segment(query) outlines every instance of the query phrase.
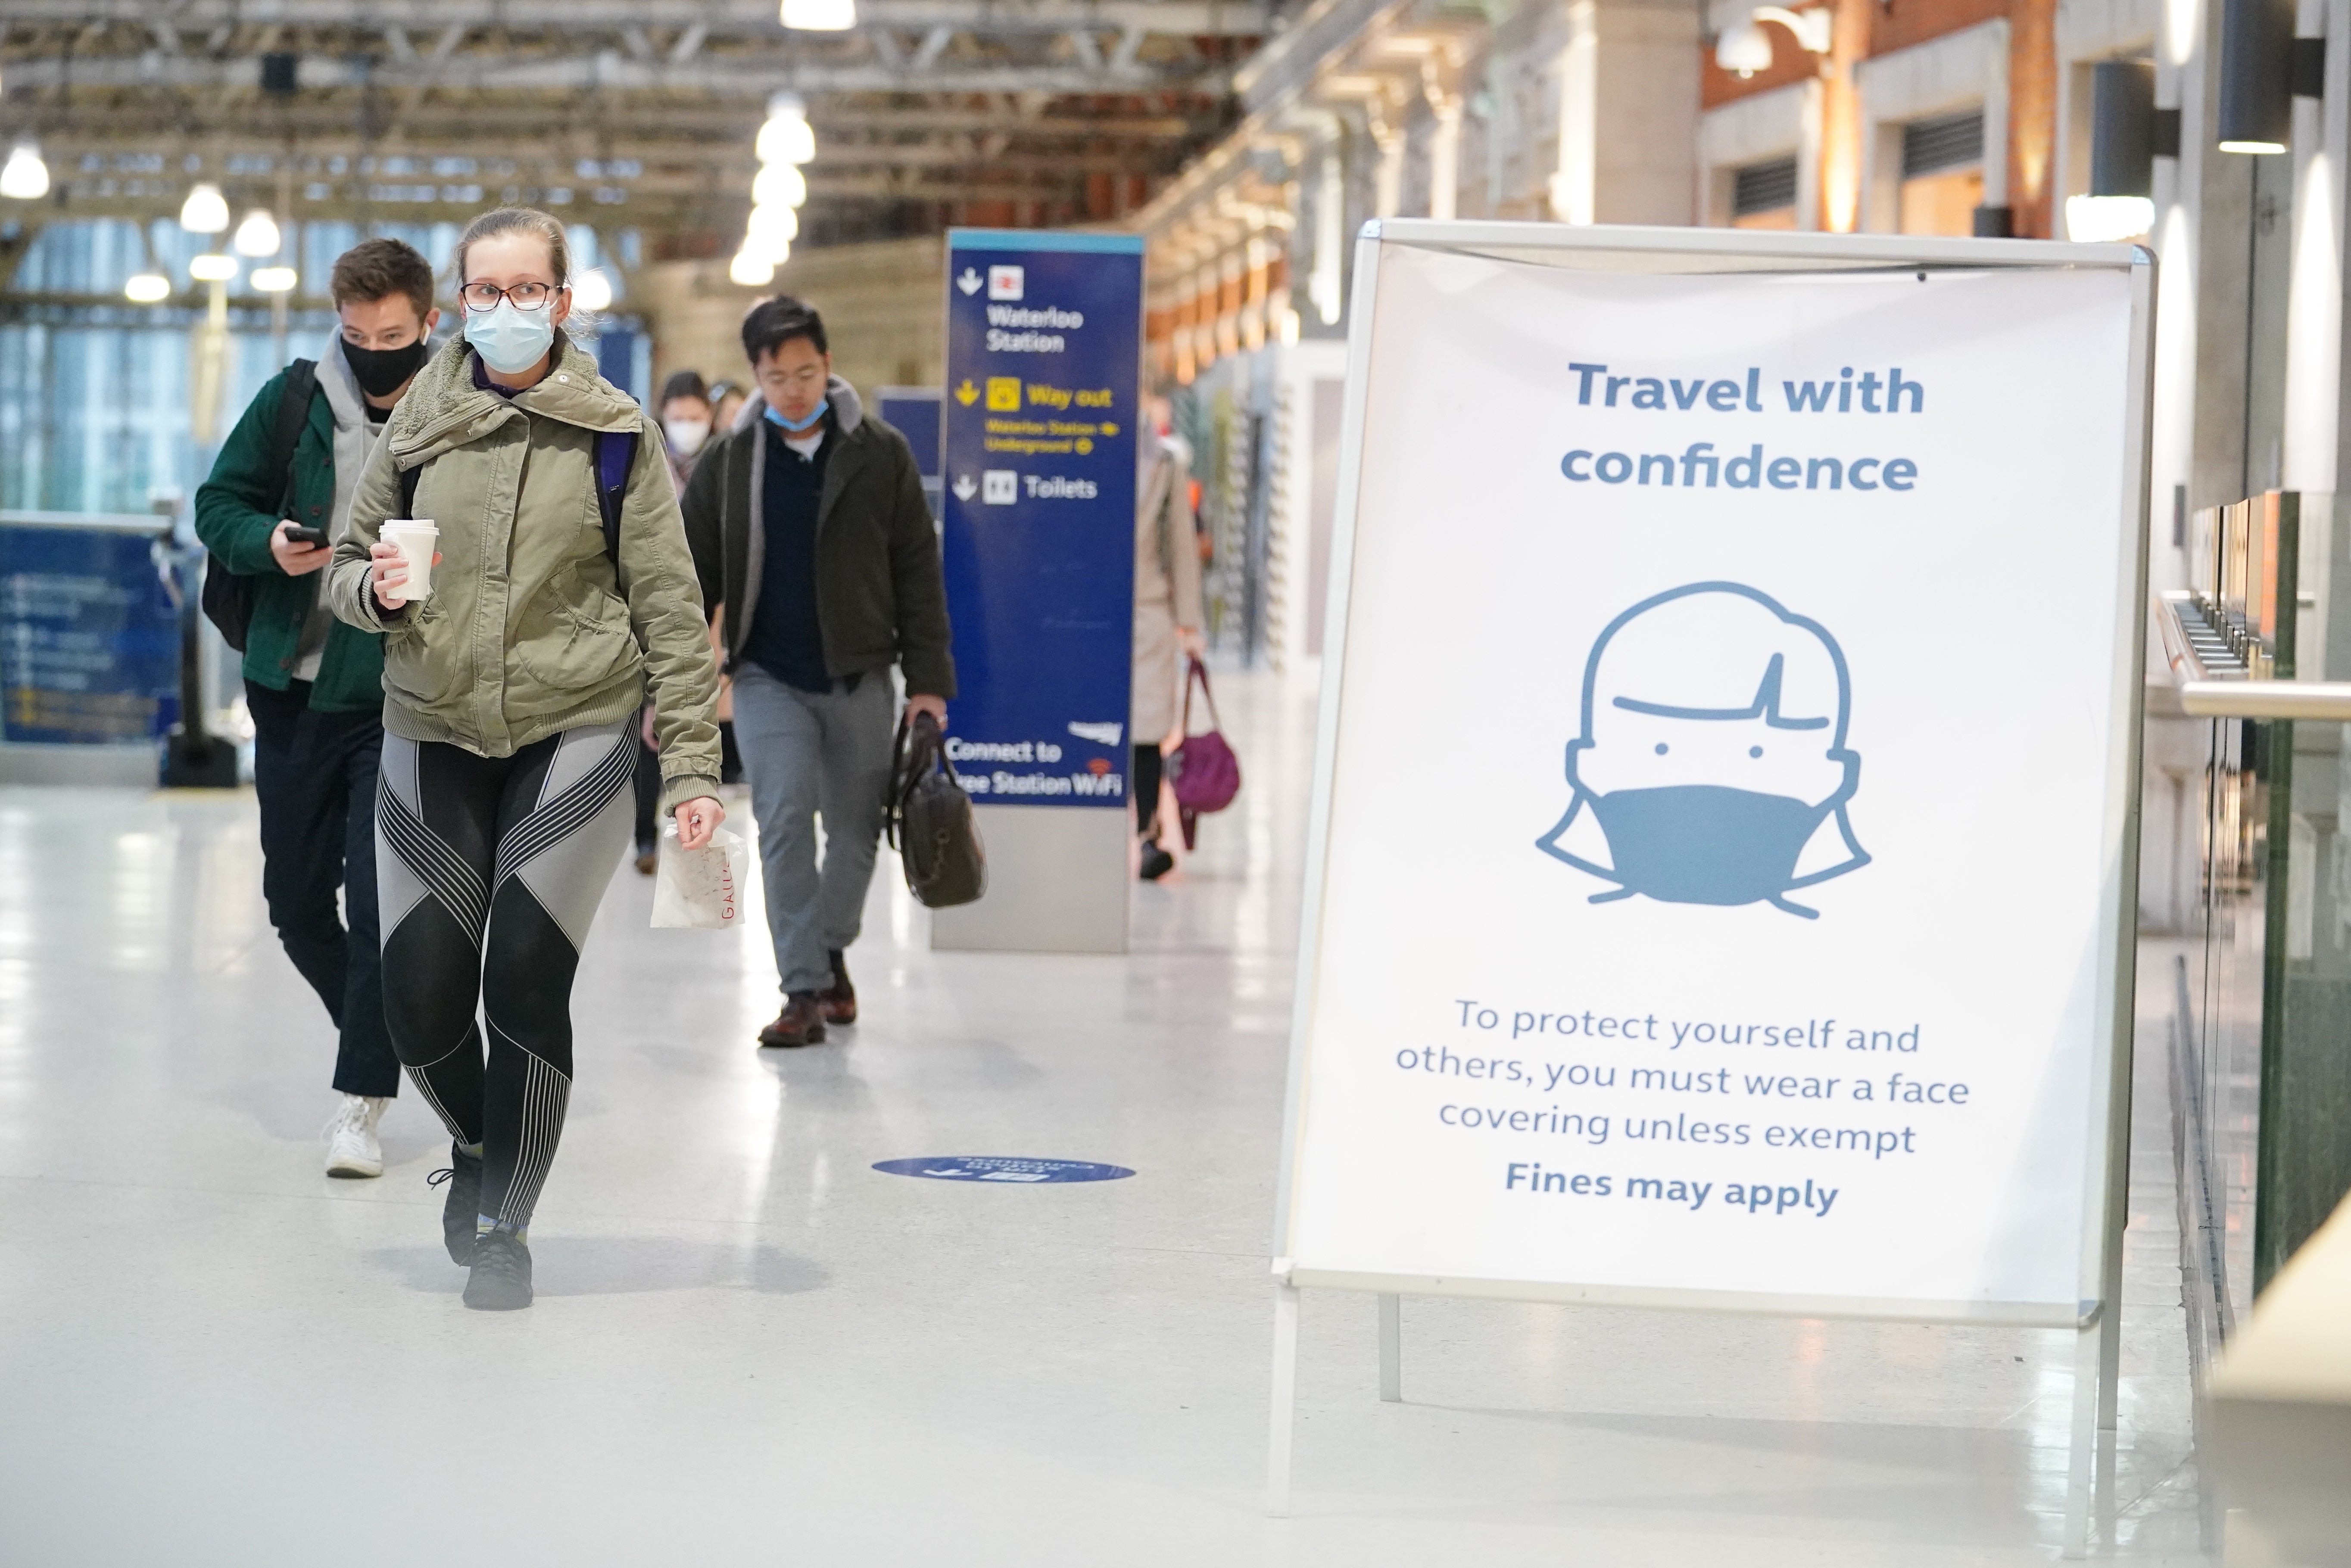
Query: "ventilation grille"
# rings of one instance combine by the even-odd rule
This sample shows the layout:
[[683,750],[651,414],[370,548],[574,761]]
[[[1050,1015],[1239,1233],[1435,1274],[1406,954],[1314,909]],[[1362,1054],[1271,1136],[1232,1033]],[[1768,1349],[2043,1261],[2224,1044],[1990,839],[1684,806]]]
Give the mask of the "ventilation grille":
[[1915,121],[1903,126],[1903,176],[1907,179],[1980,163],[1983,154],[1983,112],[1980,108],[1961,113]]
[[1741,168],[1735,171],[1732,198],[1733,216],[1740,217],[1792,207],[1795,204],[1797,189],[1797,161],[1792,156]]

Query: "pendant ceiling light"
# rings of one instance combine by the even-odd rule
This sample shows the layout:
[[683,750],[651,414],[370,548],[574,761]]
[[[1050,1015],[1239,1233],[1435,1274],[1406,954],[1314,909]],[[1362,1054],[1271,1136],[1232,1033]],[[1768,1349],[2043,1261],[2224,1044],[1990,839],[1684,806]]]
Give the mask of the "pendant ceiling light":
[[611,276],[601,268],[591,268],[575,276],[571,283],[573,302],[580,309],[591,312],[601,312],[609,308],[615,295]]
[[731,261],[729,270],[730,280],[738,286],[747,287],[764,287],[772,282],[776,266],[775,262],[754,251],[747,242]]
[[757,155],[763,163],[806,164],[816,155],[812,130],[807,120],[805,104],[796,94],[777,94],[769,102],[768,118],[759,130],[756,144]]
[[171,282],[161,274],[151,271],[143,271],[131,276],[126,282],[124,291],[126,297],[134,303],[150,304],[160,302],[169,297],[172,291]]
[[856,26],[855,0],[781,0],[781,23],[787,29],[814,31],[843,31]]
[[35,141],[28,140],[16,142],[4,165],[0,165],[0,196],[16,200],[36,200],[47,193],[50,182],[48,171]]
[[251,257],[274,256],[280,250],[282,238],[279,227],[269,211],[256,208],[248,213],[236,229],[233,243],[237,253]]
[[793,208],[802,205],[808,198],[808,188],[805,177],[798,167],[788,163],[775,163],[764,166],[754,181],[751,192],[754,202],[760,205],[774,204]]
[[762,255],[779,264],[789,253],[791,243],[799,236],[799,223],[796,210],[778,204],[763,204],[754,207],[747,225],[744,250]]
[[186,232],[202,234],[216,234],[227,230],[230,221],[229,209],[218,185],[209,182],[200,182],[192,187],[183,203],[179,219],[180,226]]

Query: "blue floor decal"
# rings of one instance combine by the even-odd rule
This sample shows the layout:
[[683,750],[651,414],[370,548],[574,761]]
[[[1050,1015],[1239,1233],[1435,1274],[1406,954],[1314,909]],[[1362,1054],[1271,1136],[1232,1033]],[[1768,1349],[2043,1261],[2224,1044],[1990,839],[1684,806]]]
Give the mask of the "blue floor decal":
[[1104,1181],[1134,1176],[1133,1169],[1113,1165],[1081,1161],[988,1157],[938,1157],[880,1161],[872,1168],[885,1173],[945,1180],[984,1181],[1034,1184]]

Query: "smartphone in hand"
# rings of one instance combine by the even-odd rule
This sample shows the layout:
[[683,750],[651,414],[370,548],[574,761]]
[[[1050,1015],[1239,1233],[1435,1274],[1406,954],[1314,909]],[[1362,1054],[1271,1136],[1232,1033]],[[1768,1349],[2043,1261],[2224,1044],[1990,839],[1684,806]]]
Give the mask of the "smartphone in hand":
[[329,543],[328,536],[324,529],[290,524],[282,530],[283,535],[292,544],[307,548],[323,547]]

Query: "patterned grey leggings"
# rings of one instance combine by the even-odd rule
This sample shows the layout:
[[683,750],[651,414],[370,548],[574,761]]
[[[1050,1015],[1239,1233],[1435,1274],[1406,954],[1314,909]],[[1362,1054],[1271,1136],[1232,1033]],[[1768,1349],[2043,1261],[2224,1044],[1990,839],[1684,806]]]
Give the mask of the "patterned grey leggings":
[[415,1085],[460,1143],[483,1147],[482,1218],[519,1231],[527,1226],[560,1138],[572,1073],[572,1033],[568,1003],[578,961],[599,903],[632,831],[630,784],[636,754],[632,727],[626,722],[563,732],[502,759],[483,758],[455,745],[384,737],[376,823],[384,1005],[393,1048]]

